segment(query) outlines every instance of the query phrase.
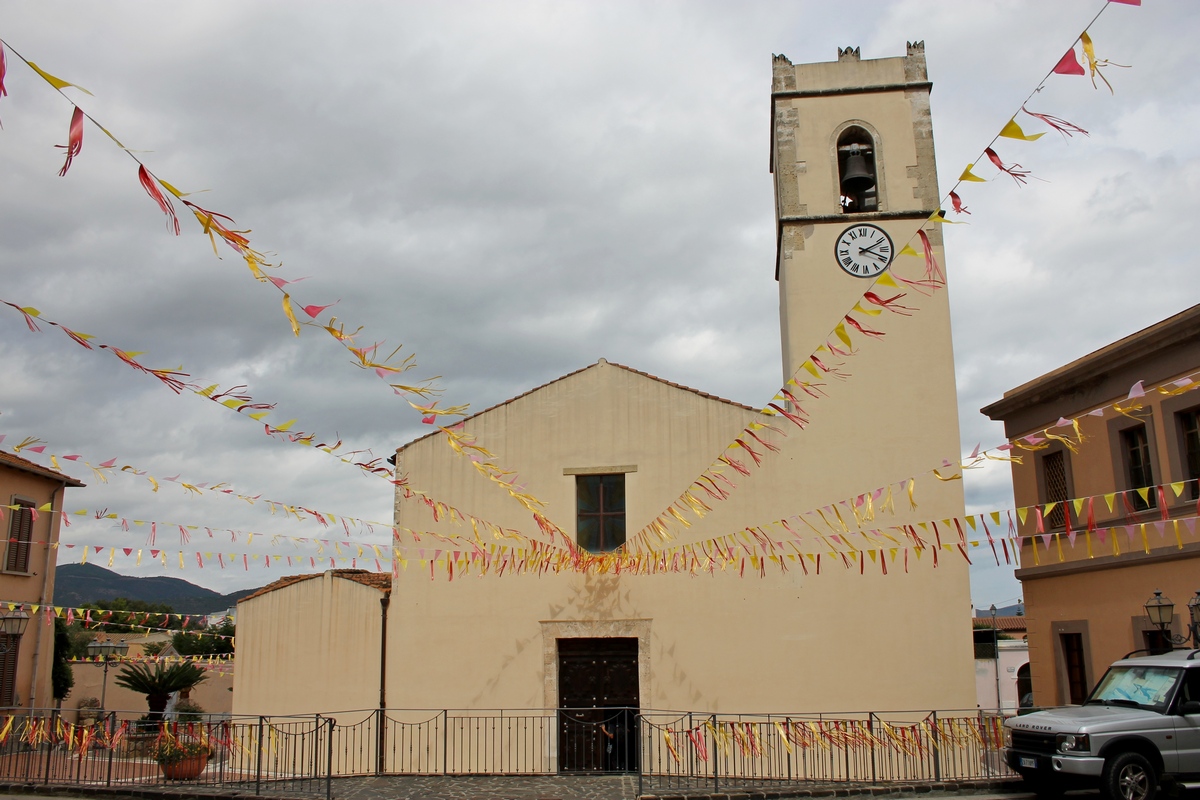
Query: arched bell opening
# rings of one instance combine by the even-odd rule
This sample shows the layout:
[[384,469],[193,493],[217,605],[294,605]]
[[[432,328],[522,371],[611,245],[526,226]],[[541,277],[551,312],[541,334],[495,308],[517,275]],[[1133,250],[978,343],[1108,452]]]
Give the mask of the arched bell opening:
[[836,148],[839,172],[840,202],[842,212],[847,214],[879,211],[874,140],[868,132],[860,127],[849,127],[839,136]]

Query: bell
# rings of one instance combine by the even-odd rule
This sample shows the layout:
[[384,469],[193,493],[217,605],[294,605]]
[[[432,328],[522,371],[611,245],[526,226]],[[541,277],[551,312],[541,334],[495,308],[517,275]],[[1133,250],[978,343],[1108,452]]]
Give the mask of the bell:
[[855,195],[874,186],[875,182],[874,174],[868,168],[865,157],[855,149],[847,158],[841,181],[841,188],[847,195]]

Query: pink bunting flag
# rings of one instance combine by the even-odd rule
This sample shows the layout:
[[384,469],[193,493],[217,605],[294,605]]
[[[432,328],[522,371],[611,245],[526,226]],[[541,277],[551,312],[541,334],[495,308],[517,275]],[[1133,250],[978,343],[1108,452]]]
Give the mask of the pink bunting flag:
[[7,91],[4,84],[4,80],[7,72],[6,62],[4,50],[4,46],[0,44],[0,99],[7,95]]
[[332,307],[341,301],[339,300],[327,305],[313,305],[303,306],[302,309],[310,318],[315,318],[326,309]]
[[71,165],[74,157],[81,151],[82,146],[84,114],[78,106],[74,106],[71,122],[70,121],[68,144],[64,145],[56,145],[56,147],[66,150],[66,160],[59,173],[60,177],[65,176]]
[[1073,46],[1063,56],[1053,69],[1052,72],[1056,74],[1067,75],[1076,75],[1083,76],[1087,73],[1079,61]]

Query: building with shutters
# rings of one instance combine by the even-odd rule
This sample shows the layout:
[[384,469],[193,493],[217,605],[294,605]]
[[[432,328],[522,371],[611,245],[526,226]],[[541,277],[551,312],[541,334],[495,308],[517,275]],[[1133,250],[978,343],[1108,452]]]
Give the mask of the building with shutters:
[[[809,712],[872,709],[975,709],[967,563],[948,541],[945,550],[880,539],[878,549],[804,539],[807,551],[745,559],[713,568],[646,570],[636,574],[524,569],[533,549],[563,546],[539,529],[530,512],[434,433],[399,446],[393,463],[406,482],[396,494],[397,566],[382,619],[376,594],[351,585],[336,592],[361,613],[317,610],[318,582],[303,583],[240,602],[236,713],[280,713],[314,701],[251,638],[302,607],[338,636],[336,650],[303,667],[304,686],[336,684],[332,697],[362,709],[384,694],[389,708],[570,709],[587,719],[624,708],[743,712]],[[761,345],[782,355],[782,383],[805,371],[811,355],[841,361],[825,344],[901,249],[939,207],[924,47],[918,42],[899,57],[862,61],[858,49],[840,49],[837,62],[795,65],[782,55],[773,60],[770,167],[775,180],[777,249],[759,278],[778,282],[781,338]],[[810,410],[784,401],[809,421],[785,437],[757,428],[777,448],[745,477],[728,468],[729,496],[655,544],[703,552],[714,540],[837,503],[850,527],[871,526],[855,509],[911,476],[919,507],[897,500],[885,524],[917,523],[963,516],[962,482],[937,480],[931,470],[960,458],[948,292],[910,292],[888,291],[912,313],[870,316],[883,338],[856,337],[847,380],[823,379]],[[525,491],[545,503],[545,516],[582,552],[605,553],[622,547],[677,500],[747,427],[791,425],[778,412],[714,396],[629,367],[602,360],[468,417],[458,431],[493,453]],[[586,756],[586,744],[562,740],[559,769],[592,769],[622,755]],[[929,233],[931,252],[945,266],[939,233]],[[347,663],[349,681],[317,668]],[[527,538],[495,536],[496,527]],[[472,527],[462,513],[488,522]],[[679,550],[662,563],[681,564]]]
[[[1200,308],[1199,304],[1006,392],[1003,398],[981,410],[1005,425],[1006,437],[1025,446],[1021,461],[1012,466],[1015,505],[1041,508],[1042,532],[1038,531],[1038,514],[1029,514],[1021,526],[1023,544],[1017,577],[1022,581],[1034,704],[1050,706],[1081,702],[1111,662],[1134,650],[1164,645],[1143,607],[1157,589],[1175,602],[1174,636],[1187,631],[1188,603],[1200,589],[1200,541],[1195,520],[1200,510],[1200,390]],[[1036,435],[1063,419],[1078,418],[1084,441],[1072,449],[1065,442]]]
[[[3,567],[0,571],[0,603],[26,603],[41,607],[53,601],[56,554],[64,492],[68,487],[81,488],[84,484],[68,476],[12,454],[0,452],[0,502],[5,503],[3,525],[7,538],[3,550]],[[0,631],[8,629],[10,633],[0,633],[0,708],[26,708],[53,707],[50,678],[53,649],[53,628],[42,615],[8,611],[0,606]],[[13,617],[34,617],[18,621]],[[12,633],[24,626],[20,635]]]

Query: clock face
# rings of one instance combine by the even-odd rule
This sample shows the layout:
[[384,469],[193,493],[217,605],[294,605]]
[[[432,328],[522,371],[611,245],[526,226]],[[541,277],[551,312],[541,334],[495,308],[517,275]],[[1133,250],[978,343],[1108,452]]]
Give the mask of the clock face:
[[866,278],[874,278],[888,268],[894,256],[893,244],[888,234],[882,229],[874,225],[864,223],[849,227],[839,237],[835,246],[835,256],[842,269],[852,276]]

